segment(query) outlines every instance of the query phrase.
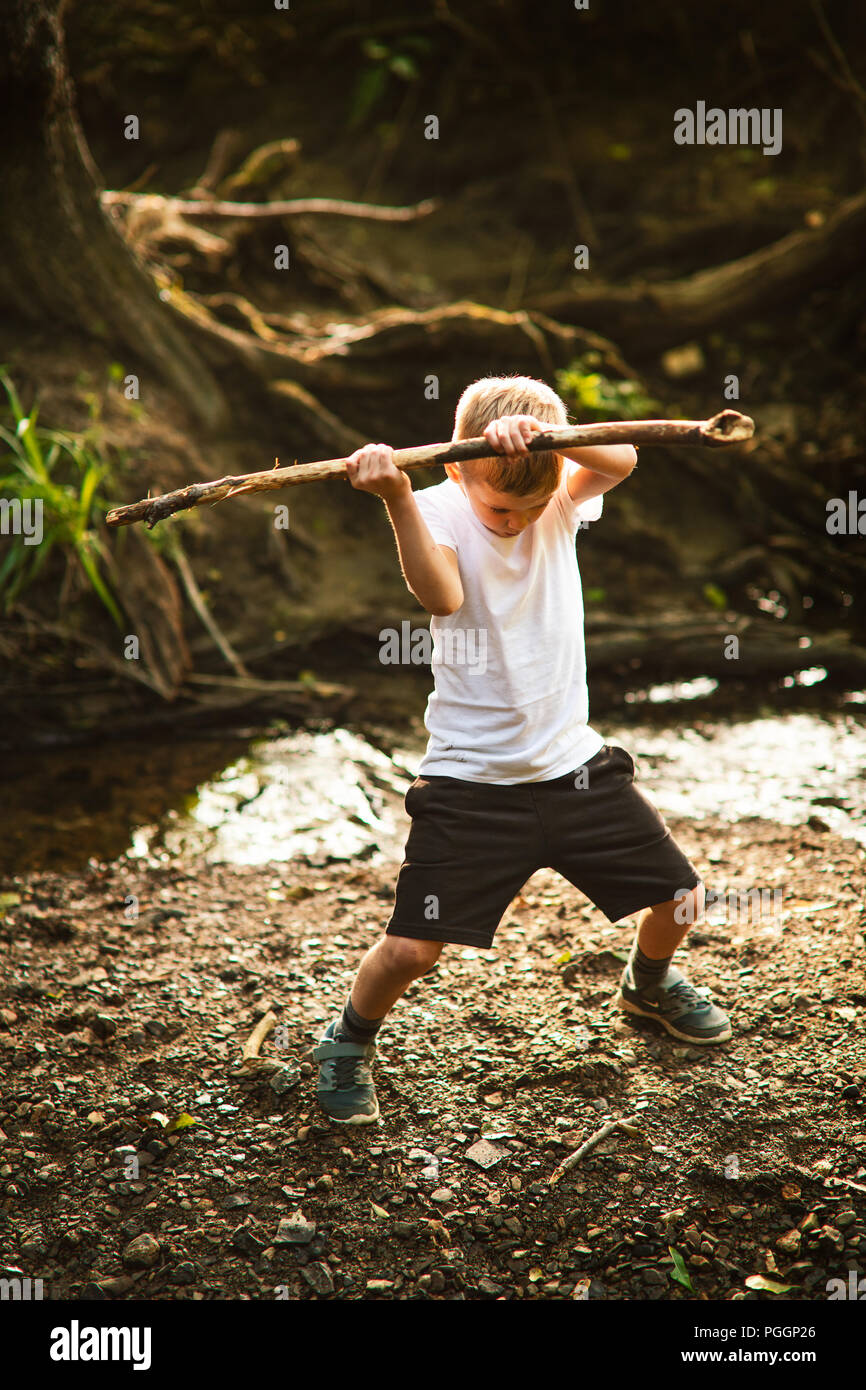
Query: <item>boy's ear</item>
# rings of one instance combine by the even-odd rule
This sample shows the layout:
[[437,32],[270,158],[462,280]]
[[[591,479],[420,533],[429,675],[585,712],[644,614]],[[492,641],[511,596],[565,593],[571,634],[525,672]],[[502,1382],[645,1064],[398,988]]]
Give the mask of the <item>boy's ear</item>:
[[459,484],[462,480],[459,465],[454,463],[445,463],[444,467],[449,478],[453,481]]

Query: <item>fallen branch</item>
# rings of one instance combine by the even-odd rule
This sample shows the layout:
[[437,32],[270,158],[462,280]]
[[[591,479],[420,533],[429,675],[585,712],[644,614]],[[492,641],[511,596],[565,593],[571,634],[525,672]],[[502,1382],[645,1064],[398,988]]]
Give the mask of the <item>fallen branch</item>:
[[258,1059],[261,1045],[264,1040],[276,1025],[276,1016],[272,1011],[268,1011],[254,1028],[243,1048],[242,1057],[242,1064]]
[[[754,421],[734,410],[726,410],[705,421],[663,420],[607,422],[546,430],[532,438],[526,449],[531,453],[568,448],[629,443],[635,445],[698,445],[714,447],[743,443],[754,435]],[[196,484],[159,496],[112,509],[105,518],[111,528],[145,521],[149,530],[158,522],[180,511],[217,502],[233,496],[280,489],[297,484],[347,476],[347,460],[342,458],[237,476]],[[404,469],[491,457],[491,445],[481,436],[472,439],[394,450],[394,463]]]
[[526,308],[543,310],[561,320],[579,323],[584,328],[600,327],[616,341],[640,344],[642,351],[659,350],[733,319],[745,321],[767,305],[841,279],[851,267],[860,265],[866,219],[866,191],[844,200],[818,225],[797,230],[734,261],[705,269],[675,280],[652,282],[637,280],[629,284],[559,290],[532,298]]
[[437,199],[427,199],[413,205],[399,207],[383,206],[339,199],[319,198],[305,198],[262,203],[229,201],[216,199],[185,199],[163,195],[134,193],[127,191],[104,190],[99,197],[104,206],[128,205],[162,211],[171,216],[200,217],[255,218],[262,219],[314,214],[325,214],[393,222],[406,222],[428,215],[440,205]]
[[635,1122],[638,1117],[628,1117],[608,1122],[604,1125],[576,1150],[560,1163],[548,1179],[549,1186],[553,1187],[560,1181],[564,1174],[572,1168],[588,1153],[618,1129],[632,1135],[642,1133]]

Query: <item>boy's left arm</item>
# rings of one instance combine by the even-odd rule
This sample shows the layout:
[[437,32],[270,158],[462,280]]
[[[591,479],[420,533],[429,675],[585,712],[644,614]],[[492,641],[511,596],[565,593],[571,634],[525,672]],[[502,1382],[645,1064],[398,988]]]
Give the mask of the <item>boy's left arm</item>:
[[577,503],[586,501],[610,490],[631,474],[637,464],[637,450],[632,445],[594,446],[558,451],[565,457],[581,465],[569,475],[567,485],[570,498]]

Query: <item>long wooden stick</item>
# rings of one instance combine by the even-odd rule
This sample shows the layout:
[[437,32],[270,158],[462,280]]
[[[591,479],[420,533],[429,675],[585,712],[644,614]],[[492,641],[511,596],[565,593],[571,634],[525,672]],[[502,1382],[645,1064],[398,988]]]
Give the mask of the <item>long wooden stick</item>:
[[[656,420],[605,422],[546,430],[528,442],[527,452],[627,443],[635,445],[694,445],[714,447],[743,443],[754,435],[754,420],[733,410],[725,410],[705,421]],[[150,530],[161,520],[183,510],[214,503],[233,496],[280,489],[289,486],[347,476],[346,458],[340,458],[219,479],[190,486],[113,509],[106,516],[107,526],[118,527],[144,521]],[[394,463],[404,469],[491,457],[491,446],[482,436],[469,439],[394,450]]]

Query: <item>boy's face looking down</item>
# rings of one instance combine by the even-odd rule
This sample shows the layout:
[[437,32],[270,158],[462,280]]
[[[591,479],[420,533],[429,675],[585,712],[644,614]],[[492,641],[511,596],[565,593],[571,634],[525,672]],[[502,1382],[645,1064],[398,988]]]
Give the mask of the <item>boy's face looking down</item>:
[[477,517],[487,529],[504,538],[514,538],[539,519],[554,494],[549,492],[520,496],[494,489],[483,477],[462,474],[458,465],[446,464],[446,470],[450,478],[459,484],[467,497]]

